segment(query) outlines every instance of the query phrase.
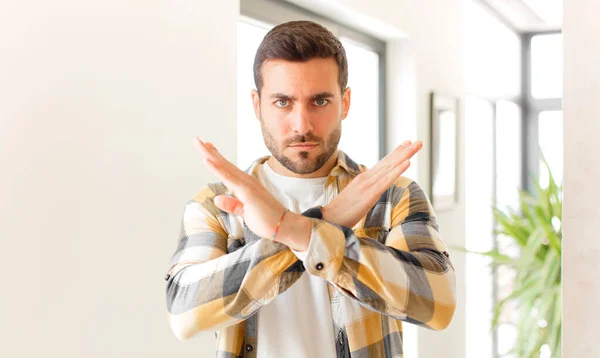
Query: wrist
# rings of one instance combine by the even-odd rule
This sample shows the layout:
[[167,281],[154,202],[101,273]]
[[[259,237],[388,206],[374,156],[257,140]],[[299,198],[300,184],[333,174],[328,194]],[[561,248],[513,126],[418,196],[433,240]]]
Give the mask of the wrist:
[[321,212],[322,220],[329,221],[331,221],[331,212],[327,206],[323,206],[322,208],[321,206]]
[[332,208],[330,203],[328,206],[325,206],[321,208],[322,218],[322,220],[342,226],[346,226],[351,227],[348,222],[344,220],[344,218],[336,216],[337,209],[333,207]]
[[310,237],[312,230],[312,221],[307,217],[291,212],[287,212],[282,222],[281,223],[277,234],[274,240],[284,244],[292,249],[299,251],[305,251],[308,249],[308,245],[310,241]]

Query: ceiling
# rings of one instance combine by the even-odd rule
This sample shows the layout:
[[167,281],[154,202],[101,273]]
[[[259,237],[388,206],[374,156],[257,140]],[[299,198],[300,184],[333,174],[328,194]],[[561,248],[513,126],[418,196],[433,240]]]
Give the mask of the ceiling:
[[562,26],[562,16],[563,10],[562,5],[562,0],[480,0],[490,7],[508,23],[515,29],[521,32],[531,32],[544,31],[561,30]]

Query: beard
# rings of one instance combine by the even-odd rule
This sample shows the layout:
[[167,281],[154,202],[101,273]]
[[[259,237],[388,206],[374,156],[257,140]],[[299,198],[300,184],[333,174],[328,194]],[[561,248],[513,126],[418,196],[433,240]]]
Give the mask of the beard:
[[[292,172],[298,174],[307,174],[315,172],[323,166],[330,158],[336,150],[341,137],[342,123],[341,118],[336,128],[329,135],[325,142],[319,137],[315,136],[310,133],[293,137],[285,140],[280,145],[264,125],[264,121],[261,115],[260,121],[262,133],[265,145],[274,157],[286,168]],[[302,143],[305,142],[311,142],[318,143],[324,150],[315,156],[311,151],[302,151],[298,152],[300,159],[295,160],[285,155],[284,151],[289,145]],[[311,158],[311,155],[316,157]]]

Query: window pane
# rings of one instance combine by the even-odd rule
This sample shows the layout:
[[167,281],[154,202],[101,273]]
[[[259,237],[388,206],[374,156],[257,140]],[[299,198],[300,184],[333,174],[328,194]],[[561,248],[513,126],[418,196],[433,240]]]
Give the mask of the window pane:
[[347,117],[343,122],[343,134],[340,141],[339,147],[358,163],[364,164],[370,167],[376,164],[379,158],[379,68],[379,57],[378,53],[365,49],[347,39],[342,37],[341,41],[347,54],[349,73],[348,85],[351,89],[351,106]]
[[[475,251],[486,251],[493,248],[493,219],[491,210],[493,195],[494,171],[493,162],[493,107],[489,102],[470,96],[466,98],[465,111],[465,172],[466,248]],[[493,358],[491,327],[493,298],[493,279],[488,257],[468,254],[466,258],[466,287],[465,304],[467,308],[466,313],[466,358]]]
[[515,97],[521,95],[521,42],[519,36],[501,22],[481,5],[479,1],[470,0],[465,2],[465,19],[462,30],[465,44],[463,58],[465,73],[467,92],[481,96],[493,98],[502,97]]
[[449,196],[454,195],[456,185],[455,181],[456,159],[455,157],[456,153],[457,123],[455,113],[451,111],[439,111],[439,133],[445,133],[445,136],[439,136],[439,157],[436,164],[436,169],[438,173],[433,184],[433,193],[442,196]]
[[[508,208],[517,209],[519,205],[519,198],[518,189],[522,187],[521,178],[522,172],[521,168],[522,162],[521,133],[521,112],[519,106],[511,101],[497,101],[496,108],[496,201],[498,207],[504,211]],[[505,306],[500,318],[500,326],[498,330],[498,353],[504,354],[514,346],[517,331],[512,324],[518,319],[515,305],[510,303]],[[497,288],[497,300],[502,300],[512,293],[512,284],[516,273],[513,269],[503,266],[499,266],[496,272]],[[496,245],[501,253],[513,257],[517,257],[520,251],[511,238],[499,234],[496,238]],[[507,357],[516,357],[514,354]]]
[[542,35],[534,36],[531,41],[531,50],[532,96],[535,98],[562,98],[563,84],[562,78],[563,74],[563,57],[562,34],[554,34],[552,35]]
[[498,205],[503,208],[509,206],[514,208],[518,207],[519,197],[517,189],[521,187],[521,163],[522,159],[521,138],[521,116],[520,109],[516,104],[509,101],[502,100],[497,102],[496,111],[496,135],[497,147],[496,151],[497,165],[497,197]]
[[260,125],[254,114],[251,97],[251,90],[255,88],[253,73],[254,56],[263,38],[269,30],[269,28],[241,21],[238,21],[237,36],[238,36],[237,49],[237,119],[237,134],[238,142],[237,165],[244,169],[250,166],[253,161],[262,156],[270,154],[263,141]]
[[[538,128],[539,138],[539,144],[543,154],[547,161],[555,181],[558,184],[562,183],[563,177],[563,111],[544,111],[539,114]],[[547,188],[549,180],[548,174],[542,164],[540,164],[540,183],[543,188]]]

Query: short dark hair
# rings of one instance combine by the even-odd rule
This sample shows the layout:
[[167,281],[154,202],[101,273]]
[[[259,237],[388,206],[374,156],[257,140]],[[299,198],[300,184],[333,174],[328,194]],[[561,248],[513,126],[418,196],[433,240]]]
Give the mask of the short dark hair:
[[346,88],[348,79],[348,65],[345,51],[339,39],[323,26],[315,22],[301,20],[303,21],[290,21],[276,26],[266,34],[258,49],[255,57],[253,69],[255,85],[260,95],[263,84],[261,69],[263,64],[267,61],[273,59],[280,59],[288,61],[304,62],[314,58],[333,58],[336,62],[338,66],[338,81],[342,94]]

